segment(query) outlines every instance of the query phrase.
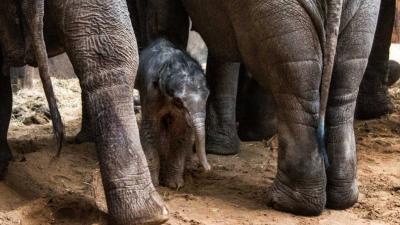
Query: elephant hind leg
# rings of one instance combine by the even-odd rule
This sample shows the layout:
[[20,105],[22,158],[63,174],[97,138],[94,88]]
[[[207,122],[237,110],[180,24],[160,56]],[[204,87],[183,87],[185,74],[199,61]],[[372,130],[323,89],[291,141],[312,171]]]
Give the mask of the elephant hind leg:
[[236,128],[236,115],[235,111],[237,90],[237,85],[239,73],[239,64],[237,63],[221,62],[209,56],[207,66],[207,80],[210,91],[207,103],[206,128],[206,145],[207,153],[221,155],[231,155],[239,153],[239,139]]
[[0,178],[3,176],[7,168],[9,162],[12,158],[11,151],[7,141],[7,134],[11,118],[12,106],[12,92],[11,88],[10,75],[8,74],[5,75],[0,72],[0,99],[2,100],[2,104],[0,108]]
[[[277,174],[268,194],[267,203],[276,209],[302,215],[319,215],[325,207],[326,201],[326,174],[323,160],[318,148],[317,135],[317,130],[319,106],[319,90],[321,79],[323,59],[317,31],[312,20],[307,12],[298,1],[290,1],[289,5],[282,7],[281,1],[273,1],[267,6],[258,8],[251,14],[253,23],[251,27],[252,32],[245,36],[241,36],[245,41],[238,43],[254,43],[251,47],[243,45],[241,50],[243,59],[247,67],[252,73],[255,80],[261,85],[270,89],[276,105],[277,128],[279,145]],[[245,40],[251,36],[253,40]]]
[[[328,104],[326,120],[327,138],[327,146],[330,166],[327,170],[327,206],[336,209],[344,209],[350,207],[356,203],[358,198],[358,191],[356,179],[356,146],[353,126],[354,118],[354,113],[359,86],[364,72],[368,62],[368,58],[372,45],[374,33],[373,33],[378,13],[379,3],[375,0],[363,1],[358,11],[341,33],[338,42],[335,66],[332,79],[330,95],[328,100]],[[378,108],[381,106],[373,106]]]
[[[326,199],[326,194],[325,190],[326,182],[324,163],[318,148],[316,132],[317,122],[319,94],[318,89],[318,76],[321,74],[319,62],[302,61],[278,66],[279,73],[283,79],[276,80],[278,83],[283,82],[288,86],[274,87],[274,97],[277,104],[277,112],[278,124],[277,128],[279,140],[278,165],[278,171],[273,184],[269,191],[268,204],[276,209],[302,215],[319,215],[325,207]],[[314,77],[316,82],[307,82],[295,79],[299,77]]]
[[388,0],[384,1],[381,1],[381,7],[373,44],[366,71],[365,71],[363,80],[362,80],[357,101],[356,111],[355,112],[357,119],[371,119],[378,118],[381,116],[392,113],[394,109],[393,102],[392,104],[388,90],[389,83],[386,83],[389,77],[388,78],[388,69],[389,53],[391,42],[391,38],[395,16],[396,0]]
[[242,65],[240,69],[238,92],[237,95],[236,114],[238,125],[238,134],[241,141],[259,141],[271,138],[276,132],[276,125],[275,106],[272,95],[270,91],[261,87],[253,78],[251,78]]

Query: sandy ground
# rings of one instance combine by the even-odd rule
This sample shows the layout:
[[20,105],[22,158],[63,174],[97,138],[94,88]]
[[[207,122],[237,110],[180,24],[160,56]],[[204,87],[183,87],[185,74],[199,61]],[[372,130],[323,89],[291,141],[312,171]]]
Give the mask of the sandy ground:
[[[400,84],[390,90],[397,107],[394,114],[380,119],[356,123],[358,155],[358,174],[360,194],[359,202],[350,209],[342,211],[327,210],[319,217],[302,217],[276,211],[266,206],[266,191],[273,181],[276,170],[277,147],[274,140],[241,144],[241,153],[235,156],[208,156],[214,170],[208,174],[195,173],[188,177],[184,188],[178,191],[159,187],[159,191],[167,203],[172,217],[167,224],[172,225],[217,225],[314,224],[332,225],[341,224],[400,224]],[[80,91],[77,80],[59,80],[53,79],[61,112],[66,126],[67,142],[59,159],[54,159],[55,151],[51,133],[51,125],[48,121],[44,98],[39,81],[35,80],[34,89],[20,91],[14,98],[15,107],[9,138],[16,160],[10,164],[9,170],[4,182],[0,182],[0,225],[46,225],[50,224],[81,225],[105,224],[105,204],[99,177],[98,164],[93,144],[73,145],[71,141],[80,129]]]

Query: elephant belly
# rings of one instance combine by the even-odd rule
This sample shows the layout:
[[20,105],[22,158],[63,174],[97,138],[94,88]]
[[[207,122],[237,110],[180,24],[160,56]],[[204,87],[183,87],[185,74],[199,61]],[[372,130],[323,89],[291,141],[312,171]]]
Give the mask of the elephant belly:
[[241,57],[238,50],[235,33],[230,18],[219,1],[211,0],[182,0],[183,3],[191,18],[193,25],[193,29],[200,33],[200,34],[206,43],[209,50],[209,54],[220,59],[228,61],[239,61]]

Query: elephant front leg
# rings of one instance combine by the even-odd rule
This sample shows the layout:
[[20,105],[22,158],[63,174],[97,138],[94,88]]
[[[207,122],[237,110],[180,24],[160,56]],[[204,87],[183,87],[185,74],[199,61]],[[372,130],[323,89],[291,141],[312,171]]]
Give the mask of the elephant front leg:
[[3,176],[7,168],[9,162],[12,158],[11,151],[7,141],[7,134],[11,118],[12,106],[12,92],[11,88],[10,75],[8,74],[5,75],[0,72],[0,97],[1,101],[0,114],[0,178]]
[[210,91],[207,103],[206,128],[206,145],[207,153],[223,155],[228,155],[237,154],[239,151],[239,139],[237,134],[235,109],[236,103],[237,87],[239,72],[239,64],[235,63],[221,62],[211,57],[209,57],[207,65],[207,80]]
[[188,152],[187,148],[192,148],[193,142],[184,138],[175,138],[175,140],[171,140],[170,148],[169,149],[168,154],[161,158],[160,161],[161,168],[160,169],[160,184],[167,187],[171,188],[175,190],[182,188],[185,182],[183,177],[185,170],[186,155]]
[[156,191],[152,183],[145,155],[141,149],[137,124],[134,113],[134,107],[132,103],[132,88],[121,84],[111,87],[101,88],[94,91],[90,96],[91,106],[91,114],[96,116],[94,123],[96,145],[108,208],[113,224],[158,224],[167,219],[167,210],[161,198]]
[[[362,2],[359,10],[347,25],[346,29],[342,32],[338,41],[337,51],[331,86],[326,118],[327,134],[327,146],[330,165],[327,169],[327,206],[336,209],[344,209],[350,207],[356,203],[358,198],[358,191],[356,179],[356,146],[353,126],[354,118],[354,113],[359,86],[366,67],[373,40],[373,33],[378,13],[377,7],[378,1],[372,0]],[[380,105],[375,105],[370,107],[378,108],[383,107]],[[376,7],[372,7],[374,3]]]
[[161,166],[160,173],[160,183],[165,186],[177,190],[184,186],[184,180],[185,164],[187,159],[187,155],[192,149],[193,144],[193,140],[190,135],[191,132],[188,131],[189,135],[185,134],[175,136],[172,131],[170,135],[170,145],[169,150],[166,156],[162,158],[160,162]]
[[271,138],[276,132],[276,127],[275,104],[273,101],[272,93],[268,90],[263,88],[252,78],[243,65],[241,65],[240,70],[237,98],[236,110],[236,114],[238,125],[238,134],[241,141],[259,141]]
[[389,95],[387,83],[388,78],[388,74],[389,53],[395,16],[396,2],[395,0],[387,0],[381,1],[381,5],[378,22],[371,53],[369,57],[368,65],[361,83],[360,89],[357,101],[356,116],[359,119],[373,119],[393,112],[394,107]]
[[159,152],[161,149],[161,139],[160,122],[159,120],[151,119],[151,117],[148,117],[146,113],[148,111],[143,107],[142,115],[143,117],[141,121],[141,128],[140,137],[143,148],[148,164],[152,179],[153,184],[158,187],[159,183],[160,161],[159,156]]
[[62,25],[63,37],[67,53],[78,76],[82,87],[88,94],[89,106],[96,147],[108,210],[110,223],[116,225],[161,224],[168,219],[168,211],[162,199],[157,192],[152,182],[146,159],[142,149],[132,99],[135,76],[138,64],[138,57],[137,47],[125,0],[88,0],[84,1],[63,1],[63,5],[58,1],[49,1],[49,7],[56,9],[62,7],[61,11],[53,13],[60,16],[59,21],[63,21]]
[[82,89],[81,97],[82,105],[82,112],[81,129],[80,131],[75,138],[75,143],[80,144],[86,142],[94,142],[94,131],[91,125],[90,117],[89,112],[90,103],[88,99],[88,94],[87,94],[85,89]]

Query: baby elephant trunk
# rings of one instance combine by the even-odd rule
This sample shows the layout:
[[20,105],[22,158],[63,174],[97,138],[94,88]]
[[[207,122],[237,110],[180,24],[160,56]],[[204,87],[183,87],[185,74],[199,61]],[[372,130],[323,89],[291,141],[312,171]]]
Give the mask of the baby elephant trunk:
[[203,115],[199,116],[199,113],[192,118],[193,126],[194,124],[195,136],[195,140],[196,152],[200,162],[204,170],[207,172],[211,170],[211,166],[209,164],[207,160],[206,154],[205,141],[206,136],[205,135],[205,115]]

